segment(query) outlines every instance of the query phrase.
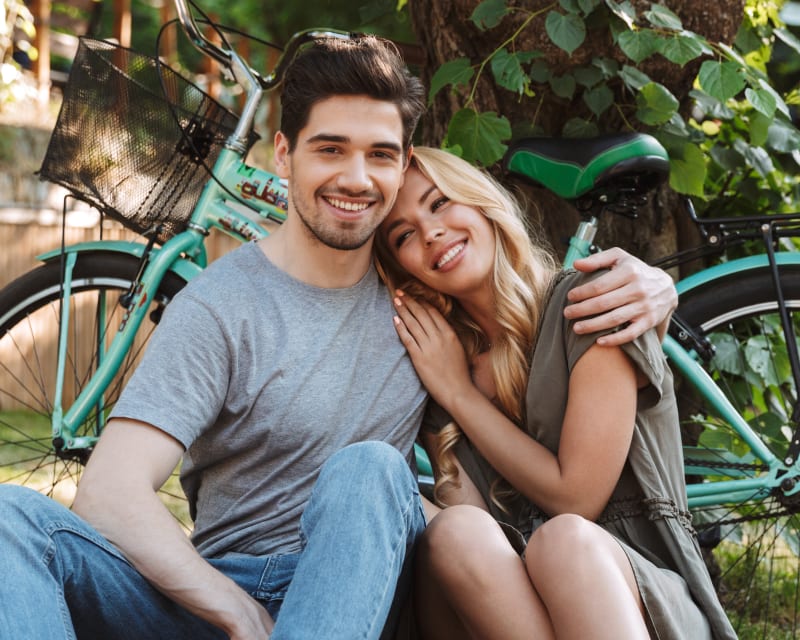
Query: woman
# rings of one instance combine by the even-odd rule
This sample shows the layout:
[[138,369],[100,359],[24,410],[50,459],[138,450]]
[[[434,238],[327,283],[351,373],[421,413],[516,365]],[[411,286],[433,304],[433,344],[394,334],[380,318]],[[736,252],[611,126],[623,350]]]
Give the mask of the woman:
[[[517,204],[490,177],[444,151],[416,148],[402,191],[376,237],[377,260],[388,283],[397,290],[395,326],[435,404],[428,413],[423,438],[436,470],[435,498],[444,509],[431,522],[417,554],[417,613],[424,638],[735,638],[711,584],[692,529],[686,503],[678,422],[671,377],[654,330],[621,347],[603,345],[597,334],[578,336],[563,315],[568,290],[589,278],[579,273],[560,273],[547,251],[531,241]],[[514,529],[523,537],[515,546]]]

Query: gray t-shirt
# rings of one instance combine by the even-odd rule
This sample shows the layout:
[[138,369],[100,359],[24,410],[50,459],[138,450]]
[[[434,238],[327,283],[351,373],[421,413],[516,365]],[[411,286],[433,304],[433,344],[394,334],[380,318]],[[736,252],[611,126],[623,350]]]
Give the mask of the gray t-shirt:
[[193,541],[204,557],[218,556],[230,551],[252,554],[288,553],[299,549],[298,522],[321,466],[334,452],[351,443],[369,440],[387,441],[412,461],[413,445],[427,396],[394,329],[392,319],[394,313],[389,295],[373,268],[354,286],[342,289],[320,289],[295,280],[274,266],[254,243],[227,254],[196,278],[169,304],[142,361],[114,409],[113,416],[131,418],[154,425],[179,440],[187,450],[182,463],[181,480],[195,518]]

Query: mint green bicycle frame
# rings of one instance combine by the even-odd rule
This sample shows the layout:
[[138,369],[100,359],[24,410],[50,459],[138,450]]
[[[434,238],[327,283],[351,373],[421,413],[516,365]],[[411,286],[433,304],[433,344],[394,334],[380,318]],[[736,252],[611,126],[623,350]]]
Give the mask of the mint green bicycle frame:
[[[68,302],[71,292],[72,269],[80,253],[102,250],[107,252],[129,254],[141,259],[145,252],[145,245],[137,242],[101,241],[77,244],[65,248],[65,270],[63,276],[62,310],[52,428],[53,439],[60,438],[64,449],[81,449],[92,445],[102,429],[102,411],[98,411],[98,433],[91,436],[75,436],[76,430],[94,408],[103,408],[103,394],[128,352],[148,310],[147,301],[153,299],[166,272],[171,270],[187,282],[203,270],[207,263],[204,241],[209,229],[216,228],[243,241],[256,240],[269,234],[259,223],[259,219],[280,222],[285,219],[286,189],[277,176],[263,170],[246,165],[238,152],[226,148],[221,151],[213,170],[216,180],[210,180],[205,187],[186,230],[149,252],[145,269],[118,331],[105,352],[98,343],[99,360],[97,370],[70,408],[64,413],[61,405],[66,356],[70,311]],[[251,208],[247,214],[241,205],[234,207],[229,203],[230,197],[217,181],[233,192]],[[61,251],[37,256],[43,261],[54,259]],[[265,200],[266,194],[273,202]]]
[[[664,352],[676,368],[716,410],[720,418],[731,426],[749,447],[752,453],[768,468],[767,472],[755,477],[687,484],[688,503],[690,507],[699,507],[735,503],[766,496],[780,485],[785,471],[790,478],[800,472],[800,461],[796,461],[790,466],[778,458],[768,449],[710,376],[702,367],[697,355],[684,349],[673,337],[667,335],[662,345]],[[679,296],[703,285],[729,275],[769,266],[768,255],[756,255],[720,264],[700,271],[676,283],[676,288]],[[576,232],[570,240],[569,247],[563,263],[565,267],[571,266],[575,260],[590,255],[598,221],[592,218],[580,223]],[[800,253],[780,252],[774,255],[778,266],[800,264]],[[698,465],[686,466],[687,474],[704,476],[715,475],[714,468]],[[728,462],[740,462],[731,451],[714,451],[714,460],[723,459]],[[703,457],[702,449],[684,448],[691,451],[693,457]],[[787,495],[796,494],[800,489],[798,485],[783,492]]]

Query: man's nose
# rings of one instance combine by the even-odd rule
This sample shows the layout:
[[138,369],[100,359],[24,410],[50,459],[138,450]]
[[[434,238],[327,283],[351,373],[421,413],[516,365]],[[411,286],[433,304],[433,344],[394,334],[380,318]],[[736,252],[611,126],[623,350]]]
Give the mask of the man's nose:
[[339,176],[339,182],[341,187],[352,193],[360,193],[371,190],[374,186],[368,170],[368,166],[365,158],[358,156],[354,156],[348,162]]

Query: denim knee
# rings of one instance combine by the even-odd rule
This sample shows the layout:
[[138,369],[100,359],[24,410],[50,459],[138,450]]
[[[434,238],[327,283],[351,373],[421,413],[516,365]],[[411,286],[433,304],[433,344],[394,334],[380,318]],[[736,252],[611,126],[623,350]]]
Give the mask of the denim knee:
[[387,489],[416,492],[416,482],[407,461],[396,448],[382,441],[367,441],[350,445],[333,454],[323,466],[318,481],[324,485],[330,482],[338,483],[342,482],[353,490],[366,490],[370,496]]
[[0,528],[7,527],[17,528],[22,521],[33,521],[37,515],[47,512],[55,513],[66,508],[47,497],[30,488],[11,484],[0,484]]

